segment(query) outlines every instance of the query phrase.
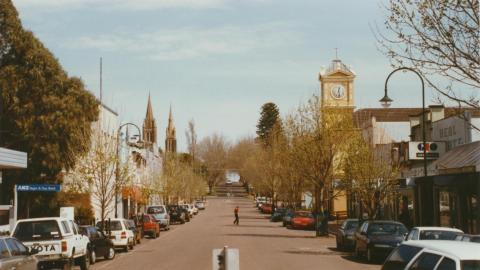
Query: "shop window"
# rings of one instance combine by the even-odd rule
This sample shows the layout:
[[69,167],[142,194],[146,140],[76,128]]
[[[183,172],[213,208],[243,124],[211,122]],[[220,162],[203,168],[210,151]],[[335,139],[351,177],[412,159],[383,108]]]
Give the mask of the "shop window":
[[457,215],[457,210],[456,197],[454,193],[447,190],[439,190],[439,203],[438,207],[439,211],[439,218],[440,226],[447,227],[453,227],[458,228]]
[[480,218],[478,214],[479,214],[478,201],[478,196],[474,195],[470,195],[468,198],[468,220],[469,232],[472,234],[480,234],[480,227],[479,220]]

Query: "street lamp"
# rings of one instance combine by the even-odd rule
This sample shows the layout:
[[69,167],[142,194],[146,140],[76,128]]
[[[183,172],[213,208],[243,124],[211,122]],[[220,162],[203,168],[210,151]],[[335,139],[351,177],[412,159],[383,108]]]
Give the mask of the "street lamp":
[[393,101],[388,95],[388,91],[387,87],[388,81],[393,74],[401,70],[406,71],[410,71],[416,74],[420,78],[422,87],[422,123],[423,151],[423,155],[424,177],[428,176],[427,169],[427,164],[426,129],[426,121],[425,98],[425,94],[424,81],[421,75],[414,69],[407,67],[401,67],[392,71],[387,77],[385,84],[385,96],[379,100],[383,107],[388,108]]
[[[130,125],[135,127],[138,131],[138,135],[133,136],[134,138],[138,137],[139,138],[137,142],[138,143],[142,143],[141,138],[141,132],[140,128],[136,125],[132,123],[126,123],[121,125],[120,125],[118,129],[117,130],[116,153],[116,166],[115,177],[116,175],[115,182],[115,218],[118,218],[118,195],[119,191],[118,188],[118,184],[117,182],[120,176],[119,166],[120,160],[119,161],[120,153],[119,155],[120,145],[120,132],[123,127]],[[129,139],[128,137],[127,140]]]

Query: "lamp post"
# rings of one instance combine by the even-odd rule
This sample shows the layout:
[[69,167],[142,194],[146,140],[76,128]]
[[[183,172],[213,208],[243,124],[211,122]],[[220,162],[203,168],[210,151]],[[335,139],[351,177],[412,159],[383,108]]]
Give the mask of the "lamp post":
[[392,71],[387,77],[385,84],[385,96],[379,100],[384,108],[388,108],[394,100],[388,97],[388,92],[387,85],[389,80],[392,75],[398,71],[402,70],[406,71],[407,70],[412,72],[416,74],[420,78],[422,87],[422,126],[423,148],[423,157],[424,177],[428,176],[427,168],[427,164],[426,129],[426,119],[425,98],[425,94],[424,81],[421,75],[414,69],[407,67],[401,67]]
[[120,125],[118,129],[117,130],[116,153],[116,160],[115,181],[115,218],[118,218],[118,195],[119,191],[118,184],[117,182],[120,176],[120,172],[119,167],[120,159],[119,161],[120,155],[119,153],[120,149],[120,132],[123,127],[130,125],[135,127],[138,131],[138,134],[139,135],[134,136],[139,138],[137,142],[137,143],[141,143],[141,132],[140,128],[136,125],[132,123],[126,123],[121,125]]

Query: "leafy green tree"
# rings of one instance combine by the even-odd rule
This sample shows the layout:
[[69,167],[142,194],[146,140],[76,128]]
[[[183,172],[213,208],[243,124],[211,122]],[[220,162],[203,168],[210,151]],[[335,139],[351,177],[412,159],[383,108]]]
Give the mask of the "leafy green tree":
[[[28,152],[28,166],[27,170],[7,171],[4,175],[4,182],[1,199],[5,202],[10,201],[13,185],[19,183],[60,183],[62,179],[61,172],[73,168],[78,157],[83,155],[88,151],[90,144],[91,123],[98,119],[98,103],[93,95],[87,91],[79,78],[71,77],[63,70],[58,61],[52,54],[30,31],[24,30],[15,8],[10,0],[0,0],[0,90],[1,96],[0,129],[1,133],[0,146],[21,151]],[[58,214],[56,205],[55,194],[23,194],[22,203],[18,209],[28,209],[19,213],[20,217],[28,215],[28,210],[35,215]]]
[[260,140],[266,145],[268,145],[268,139],[270,136],[270,132],[275,125],[279,120],[279,110],[276,104],[270,102],[264,104],[261,108],[261,115],[257,125],[257,135]]

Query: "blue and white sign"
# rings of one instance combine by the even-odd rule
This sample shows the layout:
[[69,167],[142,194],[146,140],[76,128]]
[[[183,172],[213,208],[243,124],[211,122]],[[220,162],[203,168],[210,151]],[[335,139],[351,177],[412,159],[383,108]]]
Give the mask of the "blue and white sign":
[[16,191],[19,192],[60,192],[61,190],[61,185],[59,184],[22,184],[16,186]]

